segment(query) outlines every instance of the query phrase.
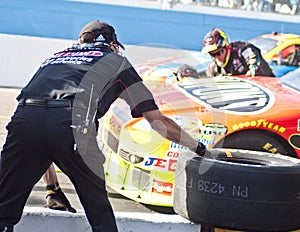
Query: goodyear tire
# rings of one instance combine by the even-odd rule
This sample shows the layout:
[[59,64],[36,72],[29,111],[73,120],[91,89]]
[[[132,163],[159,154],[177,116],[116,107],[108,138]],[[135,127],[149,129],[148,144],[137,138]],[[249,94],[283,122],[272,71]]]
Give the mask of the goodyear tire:
[[[297,145],[297,141],[294,141],[298,138],[295,136],[290,138],[296,138],[289,143],[282,138],[278,135],[269,131],[266,131],[253,129],[249,130],[240,131],[236,133],[230,135],[216,145],[218,146],[216,147],[229,148],[260,151],[274,153],[280,153],[280,154],[292,157],[297,158],[297,154],[290,144],[291,144]],[[265,150],[269,147],[270,150]]]
[[[288,231],[295,230],[300,228],[300,160],[294,158],[263,152],[242,150],[226,149],[231,151],[233,158],[220,158],[214,159],[198,157],[191,153],[185,153],[180,156],[177,164],[174,187],[174,211],[178,214],[196,223],[205,224],[220,228],[248,231]],[[223,149],[213,149],[214,154]]]

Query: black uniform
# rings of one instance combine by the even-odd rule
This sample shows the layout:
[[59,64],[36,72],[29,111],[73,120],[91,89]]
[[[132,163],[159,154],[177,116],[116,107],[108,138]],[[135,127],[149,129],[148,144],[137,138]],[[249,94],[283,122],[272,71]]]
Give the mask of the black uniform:
[[141,117],[143,112],[158,109],[151,94],[143,84],[141,79],[126,58],[102,48],[93,47],[85,48],[68,49],[58,53],[43,62],[41,66],[28,84],[21,92],[17,98],[19,104],[7,127],[8,132],[5,144],[1,153],[0,166],[0,232],[6,227],[10,232],[16,223],[20,220],[25,203],[33,187],[53,161],[70,178],[77,192],[93,231],[113,232],[117,230],[115,219],[106,193],[103,169],[104,157],[97,144],[96,137],[96,127],[94,122],[105,114],[116,98],[121,97],[130,105],[133,117]]
[[259,49],[250,43],[238,41],[230,43],[231,54],[228,62],[226,66],[222,67],[218,66],[214,60],[209,65],[206,72],[208,77],[214,77],[220,75],[244,75],[250,70],[254,76],[270,76],[275,77],[267,62],[263,58]]

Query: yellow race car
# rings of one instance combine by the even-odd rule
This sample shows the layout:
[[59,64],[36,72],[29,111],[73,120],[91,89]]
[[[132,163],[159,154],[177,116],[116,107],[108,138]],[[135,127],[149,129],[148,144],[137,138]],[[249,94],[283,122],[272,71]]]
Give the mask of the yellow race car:
[[260,36],[250,39],[249,42],[260,48],[263,56],[269,63],[272,68],[273,68],[275,76],[279,77],[290,71],[292,71],[298,68],[300,63],[300,35],[296,34],[288,33],[279,33],[275,32],[273,33],[260,35]]
[[293,53],[298,49],[300,48],[300,35],[296,34],[288,33],[281,33],[273,32],[275,33],[268,34],[264,34],[254,38],[250,39],[249,42],[254,44],[255,45],[260,48],[263,55],[266,60],[271,60],[277,57],[281,54],[282,58],[285,58]]

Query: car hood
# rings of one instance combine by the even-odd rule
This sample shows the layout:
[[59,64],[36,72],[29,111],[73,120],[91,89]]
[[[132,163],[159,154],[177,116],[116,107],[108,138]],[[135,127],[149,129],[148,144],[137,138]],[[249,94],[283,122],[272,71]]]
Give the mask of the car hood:
[[202,78],[198,79],[192,78],[186,78],[179,82],[169,83],[165,81],[162,76],[151,77],[149,76],[145,77],[145,83],[152,92],[157,103],[162,111],[186,111],[189,109],[193,109],[197,111],[214,110],[220,110],[230,112],[233,114],[251,114],[260,113],[269,109],[274,105],[275,99],[277,99],[277,104],[284,105],[292,105],[299,104],[300,101],[295,96],[295,92],[290,89],[283,86],[279,79],[270,77],[238,77],[228,76],[213,78]]

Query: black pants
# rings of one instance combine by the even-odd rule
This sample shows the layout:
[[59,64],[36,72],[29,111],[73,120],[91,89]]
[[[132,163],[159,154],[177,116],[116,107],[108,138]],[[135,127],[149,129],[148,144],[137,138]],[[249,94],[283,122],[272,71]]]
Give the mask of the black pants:
[[97,145],[96,138],[96,131],[90,132],[88,148],[87,154],[82,155],[74,149],[74,138],[72,126],[72,109],[66,108],[47,108],[32,106],[19,106],[14,114],[11,121],[7,126],[8,134],[1,154],[0,165],[0,228],[13,227],[21,218],[24,206],[33,187],[39,180],[48,167],[53,162],[69,177],[75,188],[85,211],[88,220],[94,232],[116,232],[117,228],[114,215],[105,188],[104,173],[103,169],[104,157]]

